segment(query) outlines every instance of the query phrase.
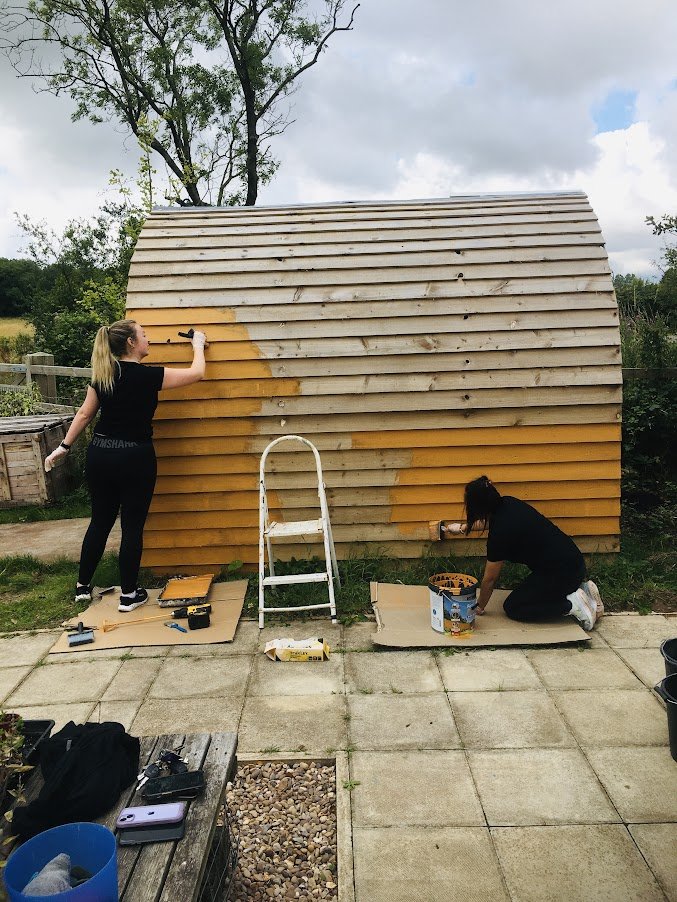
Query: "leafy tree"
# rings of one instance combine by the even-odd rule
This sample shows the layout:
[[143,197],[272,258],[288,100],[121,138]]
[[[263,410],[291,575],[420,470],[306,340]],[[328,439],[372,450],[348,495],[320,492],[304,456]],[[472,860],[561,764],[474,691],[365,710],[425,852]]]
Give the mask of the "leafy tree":
[[0,258],[0,317],[18,317],[23,316],[29,308],[41,277],[41,272],[39,267],[34,261],[22,259],[14,259]]
[[[105,119],[119,121],[136,137],[141,147],[162,157],[169,177],[168,200],[185,205],[256,203],[259,184],[268,182],[277,167],[269,141],[289,125],[288,112],[281,104],[303,72],[315,65],[333,33],[350,30],[357,7],[345,15],[345,0],[322,0],[323,10],[319,16],[306,15],[307,0],[89,0],[29,0],[28,6],[5,6],[0,21],[7,35],[3,46],[18,74],[36,79],[52,94],[67,93],[77,103],[73,118],[99,123]],[[44,47],[46,59],[37,55]],[[53,63],[55,49],[60,63]]]
[[[677,235],[677,216],[672,216],[665,214],[658,220],[652,216],[646,217],[647,224],[651,225],[653,234],[658,235]],[[671,245],[667,245],[664,251],[664,258],[668,268],[673,267],[677,267],[677,243]]]

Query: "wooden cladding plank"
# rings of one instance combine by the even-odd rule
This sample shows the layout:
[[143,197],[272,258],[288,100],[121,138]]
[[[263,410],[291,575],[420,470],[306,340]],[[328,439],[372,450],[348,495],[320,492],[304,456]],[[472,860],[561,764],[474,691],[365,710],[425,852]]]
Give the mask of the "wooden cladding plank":
[[234,400],[193,398],[189,400],[165,401],[157,408],[156,421],[165,419],[226,417],[279,416],[283,418],[310,414],[323,416],[410,411],[439,411],[442,417],[452,410],[485,410],[489,408],[517,407],[522,408],[577,404],[588,405],[621,403],[621,386],[616,384],[602,385],[590,385],[489,389],[462,389],[455,391],[442,390],[433,392],[403,393],[396,392],[364,395],[274,397],[270,399],[239,398]]
[[431,242],[422,242],[420,248],[404,241],[385,246],[375,245],[359,249],[351,247],[347,252],[338,247],[329,247],[324,255],[316,253],[309,255],[302,245],[298,253],[280,248],[272,255],[228,254],[213,252],[187,252],[172,248],[148,256],[142,252],[135,254],[130,270],[130,278],[143,278],[156,275],[189,277],[194,275],[275,273],[319,270],[326,274],[325,283],[330,280],[329,273],[335,270],[390,269],[404,269],[424,267],[465,267],[533,264],[535,268],[545,264],[576,261],[584,272],[591,261],[606,261],[607,255],[602,244],[560,245],[536,247],[474,249],[444,246],[438,250],[430,246]]
[[[480,309],[473,313],[444,312],[438,309],[436,314],[431,311],[430,315],[408,315],[392,318],[384,314],[379,318],[355,320],[331,320],[329,315],[310,321],[274,321],[250,323],[246,326],[231,322],[216,322],[209,326],[209,342],[220,342],[249,340],[255,342],[291,339],[313,338],[317,351],[312,356],[323,356],[323,346],[317,344],[325,339],[334,340],[338,337],[361,337],[394,335],[399,337],[416,336],[432,332],[433,337],[443,334],[479,333],[483,336],[493,333],[581,328],[590,333],[596,327],[612,327],[618,324],[618,312],[613,309],[587,310],[572,310],[567,312],[565,322],[561,311],[494,312]],[[148,326],[146,331],[151,342],[166,344],[166,331],[162,327]],[[502,335],[501,348],[510,349],[512,339]]]
[[[511,449],[526,445],[555,445],[577,443],[582,435],[578,425],[544,426],[520,426],[509,428],[445,428],[431,424],[430,428],[402,430],[388,429],[349,433],[315,433],[313,442],[320,452],[356,449],[403,449],[409,451],[419,448],[453,448],[457,449],[508,445]],[[226,428],[224,424],[221,435],[200,435],[184,438],[174,438],[170,432],[156,442],[157,458],[215,454],[229,455],[250,453],[260,456],[270,441],[269,435],[235,436],[228,434],[225,442]],[[599,423],[586,426],[585,433],[586,442],[620,444],[620,424]],[[290,448],[303,446],[291,444]],[[557,453],[556,448],[551,451],[553,455]]]
[[[327,497],[331,511],[341,508],[352,510],[358,507],[419,507],[426,504],[449,508],[462,505],[464,482],[393,487],[387,486],[372,486],[327,488]],[[592,501],[599,499],[620,499],[619,481],[613,476],[607,479],[537,482],[502,481],[499,487],[502,493],[524,498],[540,508],[541,503],[581,500]],[[258,486],[245,490],[228,490],[189,494],[158,494],[153,498],[151,514],[209,511],[258,511]],[[297,488],[278,490],[276,494],[284,510],[305,509],[317,505],[317,491]]]
[[[477,428],[576,424],[580,429],[592,424],[618,424],[621,420],[620,398],[610,403],[581,404],[565,404],[549,407],[522,408],[506,405],[490,409],[465,409],[440,411],[382,411],[378,418],[384,429],[429,430],[436,425],[440,428]],[[272,438],[279,435],[299,434],[311,436],[316,434],[372,431],[374,426],[374,417],[367,413],[326,415],[290,416],[280,411],[274,416],[256,418],[245,416],[201,418],[193,407],[184,409],[184,415],[154,420],[153,429],[156,437],[187,438],[212,435],[221,436],[250,436],[255,433]]]
[[[479,475],[480,466],[469,466],[409,468],[399,473],[381,470],[329,472],[325,473],[325,483],[328,488],[371,486],[437,485],[443,483],[463,485]],[[502,464],[492,465],[492,479],[496,482],[560,480],[620,479],[620,461],[587,461],[523,464]],[[201,492],[216,491],[252,490],[258,486],[258,472],[249,474],[211,474],[167,476],[159,476],[156,488],[156,494],[195,493],[198,488]],[[269,487],[273,490],[308,488],[307,481],[300,478],[298,474],[283,473],[272,476]]]
[[471,264],[443,261],[429,265],[420,263],[400,268],[395,266],[354,267],[332,270],[331,276],[325,267],[269,271],[231,272],[222,269],[212,272],[182,274],[164,273],[164,267],[159,265],[157,274],[140,274],[136,268],[130,271],[130,284],[127,291],[138,290],[161,292],[172,290],[213,290],[263,288],[286,286],[299,287],[309,285],[353,285],[388,282],[410,282],[424,278],[430,280],[446,280],[451,276],[464,281],[497,279],[502,280],[553,277],[611,275],[608,262],[602,259],[544,262],[540,263],[526,262]]
[[[162,572],[175,573],[177,559],[182,561],[182,572],[187,574],[204,572],[205,567],[219,567],[233,561],[238,561],[253,569],[258,560],[258,545],[240,545],[214,546],[201,548],[145,549],[142,564]],[[385,542],[336,543],[337,557],[341,560],[352,558],[360,555],[386,553],[391,557],[405,559],[419,559],[430,551],[430,543],[417,540]],[[576,536],[575,541],[582,552],[596,554],[617,552],[621,549],[617,531],[609,535]],[[486,552],[486,542],[480,539],[462,539],[454,541],[454,555],[484,556]],[[303,558],[308,556],[308,545],[297,544],[293,545],[279,545],[279,559],[284,560]]]
[[[352,470],[396,470],[406,467],[422,468],[466,465],[470,462],[479,467],[487,467],[503,463],[540,463],[554,461],[587,461],[620,460],[620,443],[595,443],[580,442],[553,446],[548,444],[467,448],[441,447],[414,450],[400,449],[362,449],[339,451],[323,451],[322,466],[325,473]],[[260,456],[253,454],[194,454],[184,456],[160,456],[158,462],[158,475],[189,475],[229,473],[244,474],[258,472]],[[275,451],[268,456],[267,473],[306,473],[311,486],[315,472],[315,461],[311,453]]]
[[409,227],[376,229],[364,224],[355,227],[342,227],[333,231],[314,231],[311,224],[306,231],[288,232],[283,230],[251,231],[244,238],[243,233],[217,229],[201,230],[183,228],[143,230],[136,244],[134,254],[140,254],[139,260],[151,258],[156,251],[172,249],[186,253],[207,249],[216,253],[227,253],[254,256],[269,254],[271,249],[295,249],[303,246],[309,254],[322,253],[324,248],[341,247],[341,253],[352,247],[361,248],[406,242],[413,245],[425,242],[454,243],[454,248],[471,249],[589,244],[604,244],[598,223],[594,220],[583,222],[558,222],[550,220],[546,233],[541,223],[524,223],[491,227],[431,226],[425,221],[413,224]]
[[[611,289],[605,292],[573,292],[558,294],[493,295],[488,297],[462,297],[443,286],[431,287],[426,293],[417,293],[403,299],[396,299],[384,292],[376,292],[380,297],[355,299],[340,297],[319,298],[315,301],[303,294],[301,300],[290,299],[289,303],[253,303],[242,296],[232,308],[194,307],[189,310],[179,307],[128,308],[127,316],[139,320],[145,327],[156,326],[166,329],[172,326],[184,327],[188,315],[193,325],[205,325],[222,322],[246,322],[284,321],[322,315],[332,319],[375,318],[386,313],[396,317],[442,310],[459,314],[483,312],[566,311],[574,309],[617,309],[617,304]],[[170,339],[180,346],[187,346],[187,340],[178,338],[176,331]]]
[[241,289],[227,285],[214,289],[202,283],[193,288],[185,285],[165,286],[161,293],[153,289],[148,290],[142,281],[130,279],[128,283],[128,305],[129,309],[164,308],[184,309],[187,313],[198,307],[217,307],[223,310],[251,304],[289,304],[301,301],[316,302],[339,300],[407,299],[433,296],[467,298],[492,298],[500,295],[514,297],[529,295],[593,292],[612,294],[612,284],[609,274],[593,275],[579,273],[553,277],[507,278],[503,277],[466,280],[450,279],[450,273],[446,270],[441,278],[433,278],[430,273],[418,273],[418,278],[397,283],[389,282],[385,277],[376,283],[362,284],[275,285],[262,287],[250,286],[244,294]]
[[547,367],[545,359],[543,367],[524,370],[516,369],[458,372],[433,372],[378,375],[333,376],[305,378],[299,385],[298,379],[224,380],[203,381],[187,388],[173,390],[170,398],[174,401],[189,399],[293,398],[297,396],[334,398],[357,396],[364,398],[365,409],[370,406],[369,396],[373,394],[398,393],[407,392],[411,394],[445,391],[503,388],[508,389],[529,389],[533,387],[570,386],[585,386],[622,385],[622,375],[618,366]]

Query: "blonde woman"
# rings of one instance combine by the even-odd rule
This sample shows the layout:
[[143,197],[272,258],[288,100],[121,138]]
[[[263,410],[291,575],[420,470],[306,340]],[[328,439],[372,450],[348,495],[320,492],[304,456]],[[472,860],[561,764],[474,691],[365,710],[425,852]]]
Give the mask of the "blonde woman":
[[205,334],[196,330],[192,337],[193,361],[190,367],[180,369],[140,364],[149,355],[149,342],[142,327],[133,320],[122,320],[100,329],[96,335],[92,355],[92,379],[84,402],[78,411],[63,441],[45,460],[46,471],[71,451],[72,445],[96,415],[100,414],[87,454],[85,473],[91,497],[92,518],[83,541],[75,599],[78,603],[91,601],[93,576],[105,549],[107,540],[119,512],[122,532],[119,559],[121,587],[119,606],[121,612],[133,611],[147,601],[147,591],[137,586],[143,543],[143,531],[155,485],[157,469],[152,437],[152,421],[157,405],[159,391],[186,386],[201,380],[205,373]]

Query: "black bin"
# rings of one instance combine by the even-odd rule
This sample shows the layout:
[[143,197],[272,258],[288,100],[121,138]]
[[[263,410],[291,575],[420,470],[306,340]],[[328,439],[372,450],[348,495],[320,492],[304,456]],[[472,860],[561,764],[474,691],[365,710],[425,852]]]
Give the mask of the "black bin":
[[677,673],[667,676],[658,684],[654,688],[660,697],[666,702],[667,710],[670,752],[674,760],[677,761]]
[[673,638],[664,640],[660,647],[660,650],[665,662],[666,676],[669,676],[677,673],[677,638]]

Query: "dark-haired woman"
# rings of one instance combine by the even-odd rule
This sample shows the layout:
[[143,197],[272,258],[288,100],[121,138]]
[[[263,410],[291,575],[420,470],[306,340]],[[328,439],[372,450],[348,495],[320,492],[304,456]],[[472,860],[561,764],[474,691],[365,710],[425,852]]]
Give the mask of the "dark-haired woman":
[[205,334],[196,330],[192,338],[193,360],[190,367],[180,369],[140,364],[149,355],[149,342],[142,327],[133,320],[122,320],[100,329],[96,335],[92,355],[92,378],[84,403],[78,411],[63,441],[44,461],[47,471],[70,451],[72,445],[99,411],[100,416],[87,452],[85,473],[91,497],[92,517],[83,541],[75,599],[79,603],[91,601],[93,576],[105,549],[108,537],[119,512],[122,532],[119,559],[121,587],[119,611],[131,612],[147,601],[147,591],[137,586],[143,543],[143,531],[154,490],[157,470],[155,453],[152,442],[152,420],[157,404],[159,391],[186,386],[201,380],[205,373]]
[[502,496],[486,475],[466,484],[464,496],[466,517],[466,524],[448,524],[446,532],[468,534],[475,526],[487,531],[487,559],[480,589],[477,612],[483,614],[506,560],[527,565],[532,573],[509,594],[504,603],[504,609],[508,617],[517,621],[530,622],[547,620],[571,614],[586,630],[591,630],[597,618],[603,614],[603,606],[596,584],[588,579],[584,557],[571,538],[529,504],[511,496]]

